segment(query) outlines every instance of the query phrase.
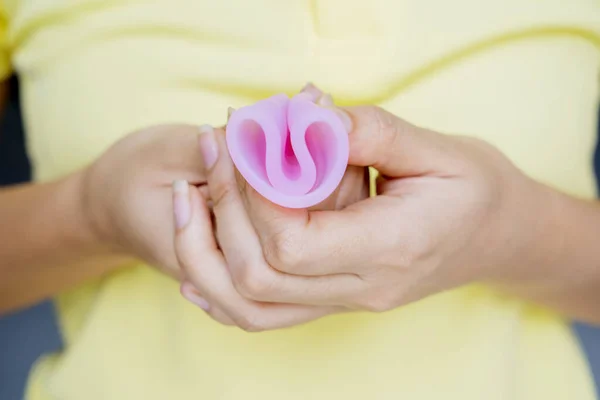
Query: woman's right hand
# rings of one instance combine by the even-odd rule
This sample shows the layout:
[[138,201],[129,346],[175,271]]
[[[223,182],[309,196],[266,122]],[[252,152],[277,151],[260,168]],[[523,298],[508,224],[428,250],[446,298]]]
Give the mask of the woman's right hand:
[[172,183],[178,179],[185,179],[203,190],[205,182],[204,169],[198,149],[198,127],[187,125],[164,125],[138,131],[127,136],[112,146],[95,162],[84,171],[81,182],[81,199],[84,211],[94,239],[110,251],[141,259],[178,280],[183,279],[173,248]]

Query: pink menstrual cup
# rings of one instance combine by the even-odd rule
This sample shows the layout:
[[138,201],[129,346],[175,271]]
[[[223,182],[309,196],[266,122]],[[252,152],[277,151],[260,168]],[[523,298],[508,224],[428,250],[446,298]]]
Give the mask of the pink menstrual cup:
[[240,173],[257,192],[274,203],[287,208],[306,208],[319,203],[332,194],[339,184],[346,170],[349,152],[348,135],[339,117],[331,110],[316,105],[308,94],[298,94],[290,99],[285,94],[280,94],[234,111],[230,117],[226,130],[226,138],[229,151],[233,161]]

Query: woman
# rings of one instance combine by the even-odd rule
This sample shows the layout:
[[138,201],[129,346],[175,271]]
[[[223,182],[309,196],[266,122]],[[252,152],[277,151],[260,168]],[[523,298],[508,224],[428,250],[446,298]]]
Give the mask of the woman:
[[[558,312],[597,322],[599,274],[595,244],[600,217],[596,204],[577,199],[594,197],[589,158],[593,145],[597,84],[600,8],[588,1],[540,2],[303,1],[125,1],[76,3],[6,2],[10,57],[24,84],[24,110],[37,183],[0,194],[1,235],[2,307],[5,311],[56,293],[66,350],[41,360],[31,373],[29,399],[289,398],[500,398],[593,399],[593,386],[576,341]],[[219,131],[201,124],[223,125],[227,106],[241,106],[280,91],[291,93],[305,80],[313,80],[343,104],[380,104],[393,115],[373,106],[340,109],[351,131],[351,168],[338,194],[326,206],[349,206],[340,211],[288,211],[270,205],[242,184],[240,192]],[[374,166],[384,175],[377,198],[364,200],[363,167]],[[203,198],[213,199],[220,253],[216,246]],[[322,106],[333,107],[330,98],[309,85],[307,89]],[[183,295],[207,311],[207,316],[180,299],[177,280],[183,281]],[[456,132],[490,142],[449,136],[435,132]],[[255,335],[222,324],[269,331]],[[396,114],[428,130],[400,121]]]

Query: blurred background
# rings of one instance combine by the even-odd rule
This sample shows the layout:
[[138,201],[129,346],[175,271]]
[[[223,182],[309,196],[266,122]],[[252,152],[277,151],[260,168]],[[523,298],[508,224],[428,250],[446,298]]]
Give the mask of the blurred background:
[[[17,400],[22,399],[28,372],[32,365],[41,355],[60,350],[61,343],[52,302],[45,302],[29,309],[0,318],[0,400]],[[12,78],[10,85],[10,99],[6,109],[0,120],[0,186],[29,181],[31,174],[31,169],[25,152],[25,134],[21,118],[18,79]],[[600,387],[600,328],[579,324],[572,324],[580,339],[596,379],[596,387]],[[596,176],[600,178],[600,146],[597,146],[594,159]],[[598,179],[598,190],[600,193],[600,179]]]

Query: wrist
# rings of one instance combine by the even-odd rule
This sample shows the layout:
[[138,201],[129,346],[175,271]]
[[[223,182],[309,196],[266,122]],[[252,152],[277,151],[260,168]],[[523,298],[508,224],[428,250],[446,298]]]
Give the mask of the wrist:
[[499,235],[498,248],[500,252],[499,261],[495,266],[489,280],[500,286],[516,287],[539,284],[541,280],[549,276],[550,269],[562,252],[563,242],[563,233],[558,227],[559,223],[558,216],[562,207],[562,196],[557,192],[537,181],[522,175],[516,179],[511,179],[511,184],[504,189],[507,199],[504,212],[499,213],[499,223],[497,229]]
[[598,289],[600,285],[600,270],[598,266],[600,251],[597,240],[600,235],[600,206],[597,202],[578,199],[539,184],[540,188],[539,210],[537,214],[540,221],[529,244],[530,249],[512,268],[508,268],[505,274],[493,282],[502,289],[515,295],[556,310],[568,316],[597,323],[600,321],[597,305],[600,298]]
[[562,263],[561,259],[564,252],[565,232],[562,226],[562,219],[567,196],[541,183],[532,181],[535,194],[531,209],[533,217],[530,221],[533,225],[532,234],[526,250],[526,255],[523,259],[520,268],[528,272],[527,278],[538,284],[546,280],[554,279],[556,267]]
[[593,284],[598,285],[600,278],[600,271],[597,267],[600,253],[598,242],[600,231],[600,208],[597,202],[576,198],[560,192],[553,191],[548,229],[552,229],[553,233],[546,247],[553,247],[552,257],[545,258],[545,271],[556,277],[557,283],[565,287],[582,284],[584,279],[586,285]]
[[88,178],[88,174],[89,170],[85,169],[77,172],[69,176],[64,182],[68,207],[73,217],[71,220],[73,225],[70,229],[72,239],[80,248],[85,249],[99,255],[118,254],[112,247],[104,228],[103,218],[100,211],[90,197],[88,189],[89,185]]
[[568,265],[569,241],[569,227],[575,222],[573,218],[573,204],[576,200],[539,182],[527,178],[526,195],[513,203],[517,210],[506,221],[508,242],[514,241],[516,250],[507,262],[500,267],[492,279],[493,283],[518,295],[532,298],[536,297],[535,292],[541,292],[563,285],[568,285],[569,277]]

